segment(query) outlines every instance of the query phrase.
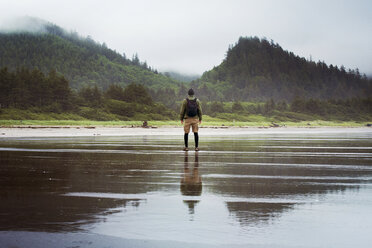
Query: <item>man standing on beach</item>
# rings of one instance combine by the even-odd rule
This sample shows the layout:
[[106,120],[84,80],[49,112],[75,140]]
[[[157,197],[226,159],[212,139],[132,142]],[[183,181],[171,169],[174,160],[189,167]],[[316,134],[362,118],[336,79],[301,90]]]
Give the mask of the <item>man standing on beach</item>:
[[199,139],[198,132],[198,125],[201,124],[202,118],[202,111],[200,102],[194,95],[194,91],[193,89],[189,89],[188,94],[188,96],[182,103],[180,114],[181,125],[182,124],[184,124],[184,145],[185,143],[184,151],[188,151],[188,135],[190,131],[190,127],[192,127],[192,132],[194,133],[195,147],[195,151],[199,151],[198,144]]

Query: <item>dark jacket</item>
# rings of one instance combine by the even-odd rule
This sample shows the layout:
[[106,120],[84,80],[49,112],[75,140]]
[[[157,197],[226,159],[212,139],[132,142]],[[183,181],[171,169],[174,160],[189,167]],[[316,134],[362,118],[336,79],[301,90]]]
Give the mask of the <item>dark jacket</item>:
[[[200,99],[196,99],[198,109],[197,110],[197,115],[193,117],[191,117],[187,116],[186,105],[187,107],[187,101],[188,100],[184,99],[181,106],[180,115],[180,120],[186,119],[189,118],[198,118],[201,122],[202,118],[202,111],[201,104],[199,100]],[[188,96],[189,101],[190,100],[194,100],[196,98],[193,96]]]

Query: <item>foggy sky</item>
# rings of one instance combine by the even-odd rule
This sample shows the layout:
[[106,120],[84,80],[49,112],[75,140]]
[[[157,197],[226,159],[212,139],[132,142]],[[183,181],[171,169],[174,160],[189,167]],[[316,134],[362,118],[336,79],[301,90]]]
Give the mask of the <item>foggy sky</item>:
[[309,1],[301,0],[191,0],[106,0],[102,1],[94,0],[0,0],[0,28],[9,25],[11,19],[27,16],[40,18],[53,23],[69,31],[75,31],[84,36],[90,36],[100,43],[105,42],[108,47],[131,58],[134,53],[138,53],[140,60],[161,71],[171,70],[192,74],[200,74],[221,63],[229,46],[238,41],[239,37],[253,36],[264,37],[277,43],[285,50],[291,51],[302,57],[316,61],[320,60],[327,63],[353,69],[359,68],[360,72],[372,76],[372,1],[366,0],[313,0]]

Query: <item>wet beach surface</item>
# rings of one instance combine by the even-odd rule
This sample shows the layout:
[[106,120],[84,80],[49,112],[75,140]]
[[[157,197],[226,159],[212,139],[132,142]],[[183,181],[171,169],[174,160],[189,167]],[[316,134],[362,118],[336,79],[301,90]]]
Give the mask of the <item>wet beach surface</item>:
[[[368,129],[340,129],[291,131],[283,129],[275,132],[255,131],[215,133],[200,132],[201,151],[182,152],[182,135],[147,134],[118,136],[60,137],[6,137],[0,139],[0,247],[368,247],[372,242],[370,234],[372,226],[372,132]],[[190,134],[190,147],[194,144]]]

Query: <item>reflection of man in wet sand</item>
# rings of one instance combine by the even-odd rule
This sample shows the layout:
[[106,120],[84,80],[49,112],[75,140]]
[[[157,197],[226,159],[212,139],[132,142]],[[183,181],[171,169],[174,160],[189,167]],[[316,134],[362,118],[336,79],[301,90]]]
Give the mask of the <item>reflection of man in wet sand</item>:
[[[195,160],[193,168],[189,168],[188,158],[188,154],[186,152],[184,160],[184,171],[183,176],[181,179],[181,185],[180,187],[182,195],[187,196],[200,196],[202,192],[202,182],[201,177],[199,174],[199,170],[198,153],[195,153]],[[194,214],[194,208],[197,202],[199,201],[195,200],[185,200],[184,202],[188,204],[190,214]]]

